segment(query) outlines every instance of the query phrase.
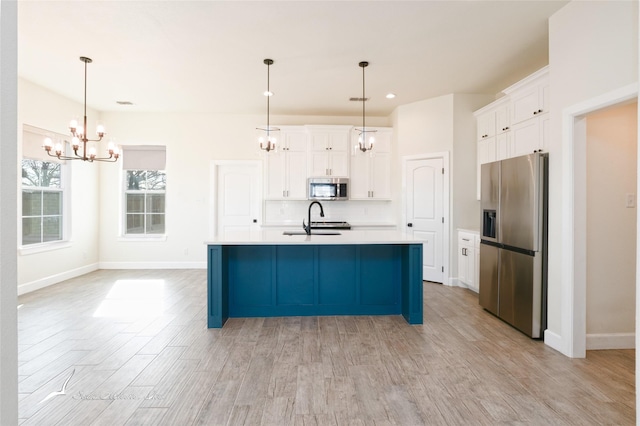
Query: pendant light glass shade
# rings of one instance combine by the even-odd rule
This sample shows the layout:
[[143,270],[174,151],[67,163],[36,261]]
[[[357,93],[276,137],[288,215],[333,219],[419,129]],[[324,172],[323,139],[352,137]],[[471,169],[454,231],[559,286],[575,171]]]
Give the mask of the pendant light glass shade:
[[370,63],[363,61],[358,64],[362,69],[362,127],[355,130],[359,132],[358,145],[356,146],[360,151],[365,152],[372,150],[375,142],[374,134],[376,130],[367,129],[365,122],[365,104],[366,100],[365,91],[365,69]]
[[267,99],[267,122],[265,127],[260,127],[255,130],[259,130],[258,143],[260,149],[268,152],[276,149],[277,145],[277,135],[280,129],[270,125],[270,99],[273,94],[270,90],[270,66],[275,62],[271,59],[264,59],[263,62],[267,67],[267,89],[264,93]]

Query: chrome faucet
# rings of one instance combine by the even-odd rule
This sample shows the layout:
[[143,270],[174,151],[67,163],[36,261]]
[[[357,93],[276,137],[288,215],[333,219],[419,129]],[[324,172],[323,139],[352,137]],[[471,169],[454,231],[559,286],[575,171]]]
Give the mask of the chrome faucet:
[[324,213],[322,204],[318,201],[312,201],[309,206],[308,211],[308,219],[307,217],[308,224],[305,224],[304,218],[303,221],[303,228],[308,236],[311,234],[311,209],[314,204],[317,204],[320,208],[320,216],[324,218]]

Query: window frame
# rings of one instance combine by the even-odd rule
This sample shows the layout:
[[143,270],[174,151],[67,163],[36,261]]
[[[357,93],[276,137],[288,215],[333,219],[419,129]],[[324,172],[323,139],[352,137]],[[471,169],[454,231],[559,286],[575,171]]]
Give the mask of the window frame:
[[[18,251],[21,255],[36,253],[64,248],[70,246],[71,234],[71,221],[70,217],[71,211],[70,200],[71,184],[71,168],[66,161],[48,161],[42,158],[33,158],[33,156],[23,155],[19,163],[20,176],[22,176],[23,164],[23,160],[37,161],[43,163],[53,163],[60,164],[60,187],[25,186],[20,178],[18,222]],[[40,217],[42,220],[49,215],[44,215],[44,205],[41,206],[41,214],[37,216],[32,215],[24,216],[23,193],[29,190],[39,192],[43,197],[45,192],[56,192],[61,193],[61,200],[60,215],[55,215],[60,217],[60,226],[62,227],[61,238],[48,241],[43,241],[43,232],[41,227],[40,242],[28,244],[23,244],[23,219],[26,217]]]
[[[121,221],[122,225],[120,234],[122,239],[129,241],[136,240],[142,241],[157,240],[166,240],[167,232],[167,197],[166,180],[167,174],[165,169],[158,170],[154,169],[126,169],[122,168],[122,196]],[[142,171],[146,173],[150,171],[156,171],[164,173],[164,189],[160,190],[138,189],[131,190],[127,188],[128,184],[127,174],[132,171]],[[142,214],[143,218],[143,233],[128,233],[128,216],[133,213],[128,212],[127,196],[130,194],[139,194],[144,195],[143,202],[143,212],[134,214]],[[164,198],[164,211],[160,213],[147,212],[147,195],[163,194]],[[147,233],[147,224],[148,216],[159,215],[164,216],[164,232],[160,233]]]

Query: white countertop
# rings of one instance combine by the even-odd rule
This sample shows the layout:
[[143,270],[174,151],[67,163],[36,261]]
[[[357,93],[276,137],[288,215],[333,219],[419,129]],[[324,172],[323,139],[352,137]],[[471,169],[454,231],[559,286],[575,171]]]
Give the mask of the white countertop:
[[310,236],[304,235],[283,235],[283,230],[270,230],[248,231],[228,233],[211,241],[206,241],[205,244],[210,245],[270,245],[274,244],[281,245],[302,244],[319,245],[323,244],[332,245],[371,244],[408,244],[421,243],[422,241],[414,238],[409,234],[403,232],[392,230],[335,230],[341,235],[316,235],[329,230],[314,230]]

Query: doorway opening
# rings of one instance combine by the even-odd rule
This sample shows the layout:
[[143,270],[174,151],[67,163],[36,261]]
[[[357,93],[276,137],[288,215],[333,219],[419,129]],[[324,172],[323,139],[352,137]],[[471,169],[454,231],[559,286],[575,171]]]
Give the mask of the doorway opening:
[[[562,116],[563,139],[562,156],[562,167],[564,171],[562,191],[562,255],[568,261],[563,261],[561,277],[562,281],[561,310],[562,335],[558,336],[548,330],[545,334],[545,342],[571,357],[582,358],[586,357],[587,311],[587,182],[587,115],[615,106],[638,101],[638,85],[634,83],[565,109]],[[637,291],[637,277],[634,283]]]

